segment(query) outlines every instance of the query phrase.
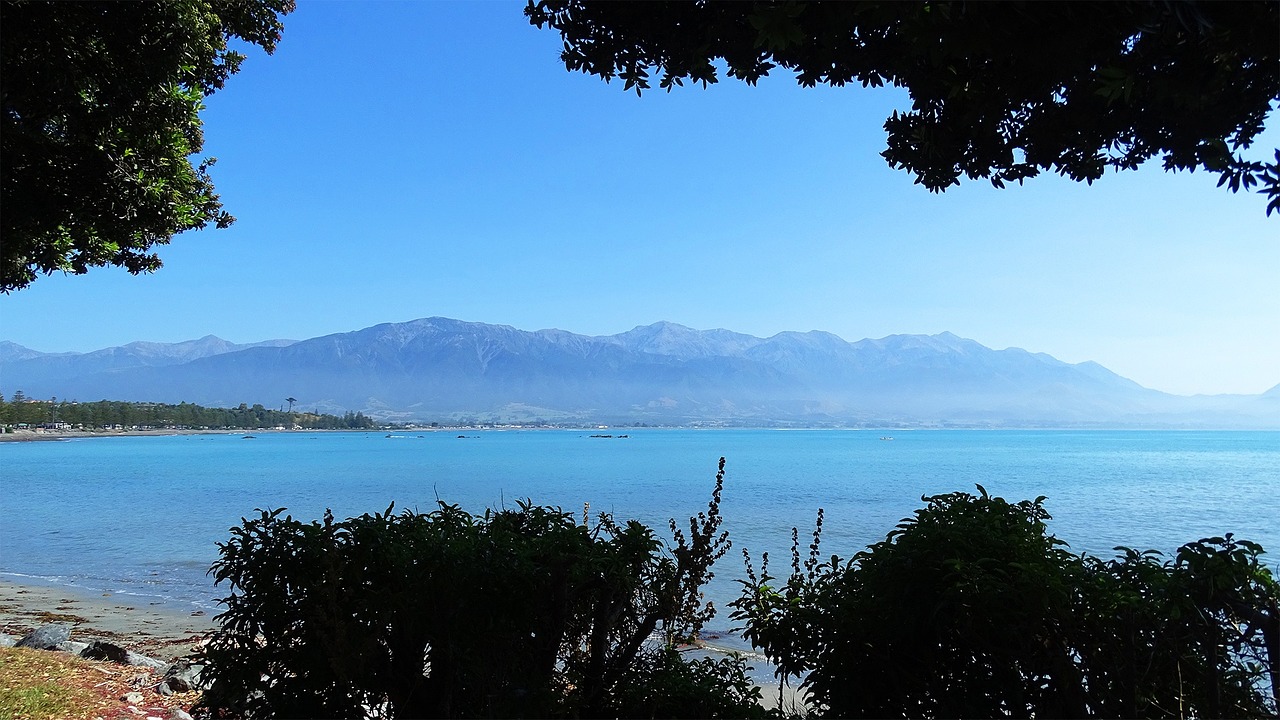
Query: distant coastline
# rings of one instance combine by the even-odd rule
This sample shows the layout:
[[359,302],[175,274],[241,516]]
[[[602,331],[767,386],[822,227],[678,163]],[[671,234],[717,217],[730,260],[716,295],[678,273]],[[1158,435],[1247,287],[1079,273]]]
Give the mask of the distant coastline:
[[[196,429],[168,428],[117,430],[102,429],[82,430],[71,429],[41,430],[18,429],[0,433],[0,443],[48,442],[111,437],[161,437],[211,435],[251,436],[298,433],[393,433],[387,437],[408,437],[412,434],[430,433],[473,432],[592,431],[602,429],[638,429],[684,431],[743,431],[766,430],[782,432],[818,432],[835,431],[848,432],[979,431],[1135,432],[1280,432],[1277,428],[1205,427],[1120,425],[1099,424],[1095,425],[995,426],[991,425],[847,426],[842,427],[746,425],[721,426],[681,425],[660,426],[602,425],[542,425],[532,426],[497,424],[456,425],[433,427],[393,424],[369,429]],[[623,435],[614,438],[627,438]]]
[[[0,433],[0,442],[30,442],[55,441],[101,437],[152,437],[190,435],[243,435],[248,431],[240,430],[170,429],[136,430],[30,430],[20,429],[10,432]],[[254,430],[253,433],[282,432],[288,431],[264,430]]]

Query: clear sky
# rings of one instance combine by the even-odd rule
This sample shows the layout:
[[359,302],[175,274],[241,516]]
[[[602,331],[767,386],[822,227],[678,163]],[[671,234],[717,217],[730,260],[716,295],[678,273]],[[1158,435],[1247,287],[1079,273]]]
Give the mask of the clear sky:
[[[255,51],[205,110],[206,154],[220,158],[212,174],[226,207],[239,221],[229,230],[188,233],[159,249],[166,267],[148,277],[102,268],[83,276],[40,277],[30,288],[0,298],[0,337],[42,351],[86,351],[138,340],[172,342],[213,334],[235,342],[315,336],[434,315],[534,329],[554,327],[585,334],[611,334],[660,320],[767,336],[785,330],[826,330],[850,340],[900,333],[953,332],[995,348],[1020,347],[1071,362],[1094,360],[1148,387],[1178,393],[1262,392],[1280,381],[1280,218],[1266,218],[1262,196],[1229,194],[1205,173],[1169,175],[1154,164],[1086,186],[1047,176],[1001,192],[977,181],[935,196],[885,165],[883,121],[907,96],[894,89],[800,89],[784,74],[751,88],[727,78],[718,86],[636,94],[562,67],[558,34],[527,25],[519,2],[310,2],[302,0],[274,57]],[[1265,158],[1280,142],[1274,127],[1260,143]]]

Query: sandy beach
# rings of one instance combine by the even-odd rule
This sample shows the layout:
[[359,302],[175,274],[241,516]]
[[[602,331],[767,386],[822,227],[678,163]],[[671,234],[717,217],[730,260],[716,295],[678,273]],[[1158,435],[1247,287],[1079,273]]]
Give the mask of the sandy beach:
[[73,641],[88,642],[97,639],[108,640],[140,654],[159,659],[168,660],[193,654],[197,643],[215,627],[210,614],[197,614],[144,597],[108,594],[92,595],[76,589],[50,585],[19,584],[7,579],[0,579],[0,633],[21,637],[34,628],[47,623],[67,623],[73,626],[71,637]]
[[[154,437],[184,435],[223,434],[245,434],[249,431],[239,430],[199,430],[177,429],[129,430],[33,430],[22,429],[0,434],[0,442],[24,442],[55,441],[101,437]],[[274,430],[254,430],[253,433],[278,432]]]

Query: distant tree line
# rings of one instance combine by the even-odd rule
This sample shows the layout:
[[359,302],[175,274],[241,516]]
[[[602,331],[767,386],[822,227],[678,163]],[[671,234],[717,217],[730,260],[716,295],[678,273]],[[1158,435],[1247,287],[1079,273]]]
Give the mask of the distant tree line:
[[177,404],[113,401],[79,402],[56,399],[36,400],[28,398],[19,390],[8,401],[0,394],[0,425],[45,425],[64,424],[88,428],[129,427],[179,427],[201,429],[249,429],[284,426],[297,426],[308,429],[365,429],[374,427],[374,422],[362,413],[349,411],[342,415],[271,410],[260,404],[250,405],[243,403],[234,408],[211,408],[185,402]]

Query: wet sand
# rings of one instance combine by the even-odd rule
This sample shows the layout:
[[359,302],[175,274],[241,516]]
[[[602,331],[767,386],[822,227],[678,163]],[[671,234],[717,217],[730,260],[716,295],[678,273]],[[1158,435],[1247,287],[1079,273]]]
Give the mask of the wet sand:
[[140,654],[166,660],[193,654],[197,645],[214,627],[211,613],[194,614],[188,609],[158,602],[150,598],[117,594],[91,594],[87,591],[52,585],[20,584],[8,579],[0,579],[0,633],[21,637],[38,626],[49,623],[66,623],[72,625],[71,641],[86,642],[101,639],[110,641]]

